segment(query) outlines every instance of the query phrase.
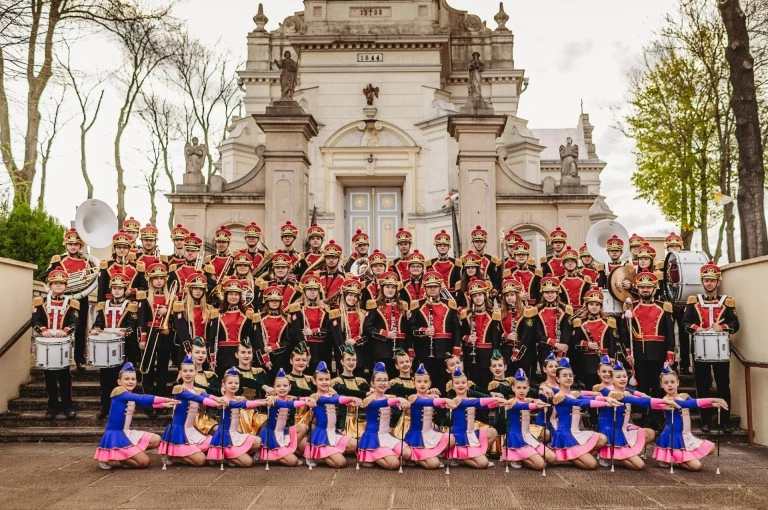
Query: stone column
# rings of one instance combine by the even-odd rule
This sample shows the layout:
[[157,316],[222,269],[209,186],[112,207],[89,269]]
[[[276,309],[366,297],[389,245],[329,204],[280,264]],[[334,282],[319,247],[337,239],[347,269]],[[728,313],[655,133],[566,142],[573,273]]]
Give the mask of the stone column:
[[[275,101],[272,106],[267,107],[265,114],[254,114],[253,118],[266,135],[264,158],[265,186],[265,238],[272,248],[280,247],[279,240],[279,227],[290,219],[299,229],[300,234],[306,232],[308,225],[308,177],[310,162],[308,155],[308,142],[318,134],[318,125],[313,116],[305,113],[295,101]],[[299,239],[296,246],[300,248]]]
[[497,158],[496,141],[503,131],[507,121],[507,115],[464,115],[450,115],[448,122],[448,130],[451,136],[457,140],[459,147],[457,161],[459,173],[459,222],[463,245],[470,249],[469,234],[476,225],[481,225],[488,232],[489,238],[486,253],[499,256],[499,248],[496,212],[496,165]]

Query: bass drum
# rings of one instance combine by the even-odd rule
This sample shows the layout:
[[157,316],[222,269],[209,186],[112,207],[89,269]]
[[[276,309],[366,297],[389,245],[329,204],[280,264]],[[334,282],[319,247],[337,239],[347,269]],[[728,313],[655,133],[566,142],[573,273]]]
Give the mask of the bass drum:
[[680,251],[682,252],[668,252],[664,264],[663,277],[664,291],[667,299],[673,303],[684,304],[690,296],[704,293],[704,289],[701,283],[700,268],[708,262],[707,255],[701,252]]

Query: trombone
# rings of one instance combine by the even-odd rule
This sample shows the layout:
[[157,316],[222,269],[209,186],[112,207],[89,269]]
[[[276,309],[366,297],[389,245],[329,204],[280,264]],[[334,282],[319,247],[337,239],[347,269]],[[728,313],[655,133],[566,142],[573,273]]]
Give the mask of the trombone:
[[[163,318],[160,328],[161,332],[167,332],[169,329],[169,322],[173,307],[177,298],[176,290],[179,282],[174,281],[168,294],[171,297],[166,305],[167,311]],[[139,364],[139,370],[141,374],[147,374],[150,370],[153,364],[159,338],[155,338],[147,361],[147,353],[149,350],[146,345]],[[155,326],[156,310],[153,310],[152,323],[147,337],[148,342],[152,342],[152,334]]]

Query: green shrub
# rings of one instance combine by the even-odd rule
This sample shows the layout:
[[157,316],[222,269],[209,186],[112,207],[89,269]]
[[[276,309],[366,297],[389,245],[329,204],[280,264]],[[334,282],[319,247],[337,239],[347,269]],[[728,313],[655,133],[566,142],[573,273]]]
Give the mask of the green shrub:
[[42,210],[32,209],[26,204],[21,204],[10,210],[7,201],[0,209],[0,257],[8,258],[37,265],[38,267],[34,274],[35,279],[40,279],[49,264],[51,256],[62,252],[62,240],[65,229],[56,219]]

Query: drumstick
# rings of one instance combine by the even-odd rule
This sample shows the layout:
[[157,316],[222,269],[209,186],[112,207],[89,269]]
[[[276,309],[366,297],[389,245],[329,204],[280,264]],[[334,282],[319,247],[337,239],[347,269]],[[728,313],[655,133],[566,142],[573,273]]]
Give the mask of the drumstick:
[[222,418],[220,424],[222,434],[221,445],[221,459],[220,470],[223,471],[224,469],[224,446],[225,442],[224,437],[225,431],[224,427],[224,423],[226,408],[222,409]]
[[269,449],[270,431],[270,408],[269,401],[267,401],[267,420],[266,427],[267,425],[266,444],[266,462],[265,471],[269,471],[269,461],[270,453]]
[[401,446],[399,458],[399,464],[400,464],[398,473],[403,474],[403,455],[404,447],[405,425],[405,421],[406,417],[407,409],[402,412],[403,426],[401,432]]
[[717,448],[717,465],[716,474],[719,475],[721,474],[720,469],[720,439],[722,434],[721,421],[721,408],[719,407],[717,408],[718,420],[718,425]]
[[[168,447],[172,444],[171,442],[173,438],[172,434],[175,415],[176,406],[174,403],[172,410],[171,422],[169,426],[169,436]],[[167,448],[166,453],[163,457],[163,461],[162,470],[166,470],[167,459],[168,457]]]
[[616,427],[617,407],[613,407],[613,425],[611,451],[611,472],[614,473],[615,453],[616,431]]
[[360,440],[359,429],[359,407],[355,406],[355,414],[356,436],[356,461],[357,459],[356,466],[356,470],[360,470],[359,455],[359,444]]
[[674,413],[675,415],[674,408],[671,412],[671,445],[670,452],[671,450],[670,467],[670,474],[674,474],[674,417]]
[[310,407],[308,410],[309,420],[308,435],[309,457],[307,460],[308,465],[308,469],[311,471],[313,467],[312,456],[312,410]]
[[452,429],[453,424],[452,409],[449,408],[449,428],[448,435],[449,439],[447,457],[446,470],[445,474],[450,476],[450,450],[451,448],[450,441]]

